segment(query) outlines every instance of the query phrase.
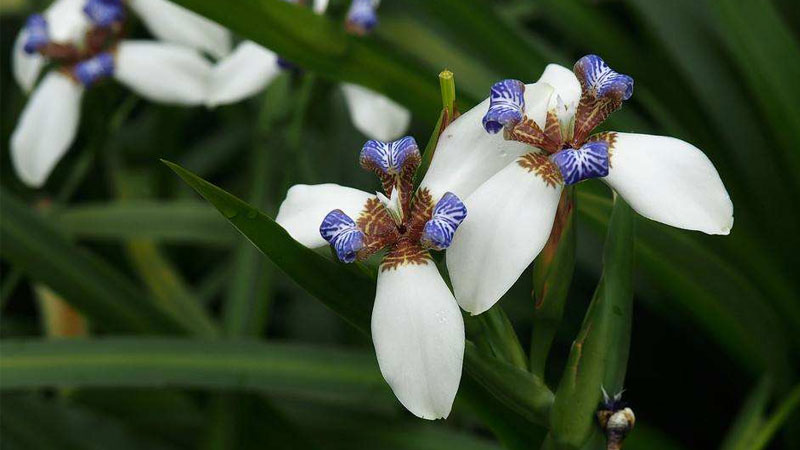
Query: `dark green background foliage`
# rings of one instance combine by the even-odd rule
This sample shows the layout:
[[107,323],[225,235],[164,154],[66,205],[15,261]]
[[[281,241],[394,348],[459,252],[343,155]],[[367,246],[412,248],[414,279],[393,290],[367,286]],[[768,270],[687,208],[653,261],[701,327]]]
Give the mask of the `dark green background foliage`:
[[[414,418],[399,405],[380,376],[367,333],[374,266],[343,268],[291,241],[271,220],[290,184],[332,182],[374,191],[374,177],[358,168],[356,156],[365,138],[351,126],[338,81],[357,81],[406,105],[415,115],[409,134],[426,143],[441,107],[436,75],[446,67],[455,73],[459,108],[463,111],[487,96],[491,83],[505,77],[534,82],[548,61],[569,65],[585,53],[595,53],[637,81],[633,99],[605,125],[608,129],[672,135],[702,148],[717,167],[734,202],[735,225],[729,237],[714,237],[673,229],[635,216],[633,327],[624,396],[637,413],[637,426],[625,446],[631,449],[716,448],[763,448],[786,411],[780,408],[797,400],[800,340],[800,56],[800,10],[794,0],[542,0],[489,2],[480,0],[383,0],[377,32],[365,40],[349,36],[340,27],[348,1],[333,1],[325,19],[274,0],[176,0],[308,69],[303,75],[283,74],[264,94],[243,103],[214,110],[165,107],[145,102],[109,80],[87,94],[78,139],[42,190],[26,189],[11,171],[7,150],[2,151],[0,217],[2,272],[0,445],[4,448],[209,448],[537,448],[545,433],[542,405],[551,403],[527,374],[504,362],[501,352],[468,343],[464,377],[451,417],[434,424]],[[554,392],[598,281],[616,269],[603,263],[603,245],[612,208],[610,191],[593,180],[577,187],[577,262],[564,317],[551,352],[544,380]],[[0,145],[4,150],[26,98],[10,77],[10,46],[26,16],[44,5],[7,1],[0,20]],[[47,285],[89,320],[91,338],[48,341],[34,286]],[[527,352],[533,327],[530,270],[500,302]],[[800,421],[790,416],[769,448],[800,448]],[[159,158],[179,164],[172,167],[257,244],[263,255]],[[192,173],[247,201],[263,214],[197,178]]]

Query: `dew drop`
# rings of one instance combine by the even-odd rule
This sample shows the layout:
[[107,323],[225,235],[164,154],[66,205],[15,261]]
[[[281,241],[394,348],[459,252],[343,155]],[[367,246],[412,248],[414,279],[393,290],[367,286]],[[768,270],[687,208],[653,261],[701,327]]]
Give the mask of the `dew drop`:
[[443,324],[447,322],[447,319],[446,314],[444,310],[440,310],[434,314],[438,323]]

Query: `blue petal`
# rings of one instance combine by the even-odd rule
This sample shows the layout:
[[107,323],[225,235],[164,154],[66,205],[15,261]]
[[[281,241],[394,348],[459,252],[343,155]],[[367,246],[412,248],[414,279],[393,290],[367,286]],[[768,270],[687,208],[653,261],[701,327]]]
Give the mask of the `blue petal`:
[[412,136],[407,136],[392,142],[383,142],[374,140],[370,140],[366,142],[360,154],[360,162],[363,167],[378,170],[385,174],[397,174],[401,173],[406,163],[410,161],[418,161],[420,157],[420,153],[416,142]]
[[89,59],[76,64],[73,70],[74,75],[83,85],[88,86],[103,78],[113,75],[114,71],[114,58],[112,54],[108,52],[103,52]]
[[32,54],[49,43],[50,39],[49,36],[47,20],[40,14],[32,14],[27,20],[25,27],[27,34],[27,38],[22,49],[28,54]]
[[122,0],[88,0],[83,9],[84,12],[93,23],[101,27],[108,27],[115,23],[123,21],[125,14],[124,6]]
[[634,81],[630,76],[618,73],[613,70],[597,55],[588,55],[583,57],[575,63],[574,71],[583,86],[591,92],[594,97],[598,98],[612,95],[622,100],[627,100],[632,96]]
[[377,25],[378,21],[375,5],[372,0],[352,0],[351,4],[346,17],[346,24],[347,28],[361,34],[365,34],[371,31]]
[[509,127],[515,125],[523,119],[525,104],[524,98],[525,84],[518,80],[507,79],[496,83],[492,86],[490,94],[490,105],[488,111],[483,118],[483,125],[487,132],[495,134],[502,130],[505,127]]
[[320,227],[320,235],[333,246],[340,261],[347,263],[351,263],[355,261],[358,251],[364,248],[365,234],[358,229],[356,223],[342,211],[337,209],[332,211],[324,218]]
[[443,196],[436,204],[433,211],[432,218],[426,222],[421,239],[422,245],[426,247],[441,250],[448,248],[452,241],[455,231],[465,218],[467,214],[467,209],[463,202],[453,193],[447,192]]
[[586,179],[608,176],[609,170],[608,143],[604,141],[595,141],[586,143],[579,149],[565,149],[551,156],[552,162],[556,164],[560,171],[566,185],[571,185]]

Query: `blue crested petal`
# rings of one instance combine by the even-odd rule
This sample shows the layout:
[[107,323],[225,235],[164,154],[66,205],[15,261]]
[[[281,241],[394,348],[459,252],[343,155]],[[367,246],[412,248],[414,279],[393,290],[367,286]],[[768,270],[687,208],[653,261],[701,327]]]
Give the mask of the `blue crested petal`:
[[87,60],[82,61],[74,66],[73,73],[76,79],[86,86],[90,86],[99,80],[113,75],[114,71],[114,56],[109,52],[103,52]]
[[26,21],[25,29],[27,32],[27,38],[22,49],[27,53],[31,55],[49,43],[50,40],[47,21],[42,14],[32,14]]
[[627,100],[632,96],[634,83],[633,79],[630,76],[618,73],[613,70],[597,55],[586,55],[576,62],[574,68],[574,72],[583,86],[591,92],[594,97],[599,98],[607,96],[613,96],[621,100]]
[[366,142],[360,154],[360,163],[362,167],[380,171],[385,174],[400,174],[407,163],[418,163],[421,156],[419,150],[418,146],[414,138],[409,135],[398,140],[390,142],[383,142],[374,140],[370,140]]
[[93,23],[101,27],[108,27],[115,23],[123,21],[125,14],[125,9],[122,0],[88,0],[83,9],[84,12]]
[[347,263],[351,263],[355,261],[358,251],[364,248],[365,235],[351,218],[342,211],[337,209],[332,211],[324,218],[320,227],[320,235],[333,246],[340,261]]
[[496,83],[491,87],[489,108],[483,119],[483,125],[487,132],[495,134],[502,130],[505,127],[510,127],[516,124],[522,120],[524,114],[525,104],[524,98],[525,84],[518,80],[507,79]]
[[570,185],[574,184],[586,179],[593,178],[604,177],[608,175],[609,171],[608,143],[604,141],[596,141],[586,143],[579,149],[568,149],[562,150],[550,157],[551,161],[556,164],[560,171],[565,184]]
[[420,241],[424,247],[439,250],[443,250],[449,247],[452,241],[455,231],[464,220],[467,214],[467,209],[463,202],[453,193],[447,192],[443,196],[436,204],[433,211],[432,218],[426,222]]
[[368,33],[374,29],[378,22],[375,4],[372,0],[352,0],[346,18],[346,26],[348,30],[363,35]]

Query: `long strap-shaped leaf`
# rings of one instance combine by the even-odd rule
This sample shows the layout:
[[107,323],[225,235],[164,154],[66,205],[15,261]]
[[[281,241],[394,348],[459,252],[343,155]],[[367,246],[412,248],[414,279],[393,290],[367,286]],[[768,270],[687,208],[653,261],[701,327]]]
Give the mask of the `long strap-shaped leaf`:
[[[368,335],[372,304],[375,292],[375,282],[368,274],[353,266],[335,263],[323,257],[292,239],[288,233],[273,220],[238,198],[173,163],[164,162],[186,182],[221,212],[228,220],[281,269],[302,287],[351,324]],[[507,407],[533,422],[544,423],[551,404],[552,393],[537,377],[522,370],[481,354],[477,351],[466,351],[464,372]],[[504,373],[508,375],[500,378],[497,373]]]
[[582,327],[572,346],[567,363],[557,390],[551,416],[551,438],[555,448],[580,449],[593,432],[594,415],[601,397],[601,388],[605,387],[613,395],[621,389],[626,371],[630,339],[633,293],[632,279],[633,261],[633,211],[621,198],[617,197],[612,211],[603,259],[604,267],[601,279],[585,317]]
[[2,243],[2,257],[21,269],[34,279],[47,285],[63,296],[65,300],[92,318],[94,326],[104,329],[135,331],[168,331],[191,330],[190,325],[181,322],[181,317],[171,317],[128,279],[98,257],[78,247],[9,193],[3,189],[0,204],[0,239]]
[[383,389],[383,383],[372,356],[364,352],[324,349],[242,340],[192,340],[180,338],[131,338],[46,341],[38,340],[18,340],[4,341],[0,346],[3,356],[0,362],[0,388],[5,391],[53,386],[62,387],[154,387],[175,386],[221,389],[279,391],[302,390],[306,392],[329,395]]

